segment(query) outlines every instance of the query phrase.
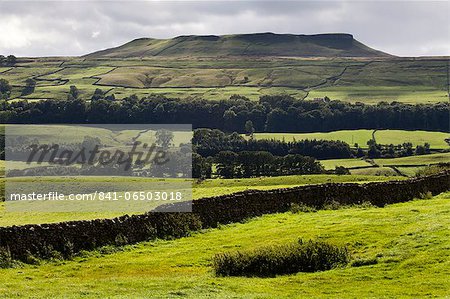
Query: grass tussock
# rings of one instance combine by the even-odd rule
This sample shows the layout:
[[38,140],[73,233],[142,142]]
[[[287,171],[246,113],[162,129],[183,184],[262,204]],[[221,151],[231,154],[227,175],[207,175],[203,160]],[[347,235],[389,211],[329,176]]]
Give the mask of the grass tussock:
[[358,267],[365,266],[374,265],[378,263],[378,259],[376,258],[370,258],[366,259],[355,259],[351,264],[352,267]]
[[247,276],[270,277],[283,274],[291,274],[299,272],[314,272],[328,270],[332,269],[338,266],[348,264],[350,257],[346,247],[341,247],[324,242],[318,241],[311,241],[304,242],[300,239],[297,243],[266,247],[245,251],[228,252],[216,254],[213,259],[213,265],[216,275],[221,276]]

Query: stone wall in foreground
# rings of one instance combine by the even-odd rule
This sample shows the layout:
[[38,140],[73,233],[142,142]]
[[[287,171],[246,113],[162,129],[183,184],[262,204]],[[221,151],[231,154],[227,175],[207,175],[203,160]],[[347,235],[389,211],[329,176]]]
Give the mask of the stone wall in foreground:
[[55,252],[66,257],[82,250],[90,250],[107,245],[119,245],[130,244],[157,238],[167,239],[187,236],[192,231],[224,224],[241,221],[245,219],[265,214],[289,211],[292,203],[305,204],[319,209],[328,203],[335,202],[342,204],[357,204],[368,202],[381,207],[387,204],[409,201],[428,192],[435,194],[450,190],[450,171],[430,176],[402,181],[377,182],[361,184],[349,183],[339,184],[333,183],[317,185],[308,185],[291,188],[262,191],[246,191],[233,194],[195,200],[192,204],[193,213],[180,213],[172,212],[177,204],[164,205],[157,208],[157,212],[130,216],[124,216],[112,219],[100,219],[85,221],[74,221],[49,224],[0,227],[0,248],[2,252],[9,252],[12,258],[27,261],[31,256],[45,258],[53,257]]

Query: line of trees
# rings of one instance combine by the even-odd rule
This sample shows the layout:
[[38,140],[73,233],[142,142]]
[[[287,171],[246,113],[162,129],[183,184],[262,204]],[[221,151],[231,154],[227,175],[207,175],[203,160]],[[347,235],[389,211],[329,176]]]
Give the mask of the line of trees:
[[404,157],[408,156],[430,154],[430,143],[425,143],[414,147],[412,143],[408,142],[396,145],[392,144],[378,144],[372,139],[367,142],[367,148],[361,148],[358,144],[354,144],[353,148],[348,144],[342,141],[324,140],[299,140],[289,141],[270,139],[266,139],[256,140],[251,138],[247,139],[237,133],[226,133],[216,129],[198,129],[194,131],[192,143],[194,151],[203,157],[214,156],[223,151],[232,151],[236,152],[247,151],[265,151],[277,156],[284,156],[290,154],[299,154],[305,156],[310,156],[319,159],[369,158],[391,158]]
[[[77,96],[71,96],[66,100],[51,100],[32,102],[23,101],[3,102],[0,106],[0,123],[148,123],[161,124],[165,123],[178,124],[191,123],[194,128],[214,128],[229,132],[250,133],[255,132],[306,132],[329,131],[349,129],[391,129],[448,131],[450,105],[446,103],[412,105],[395,102],[391,103],[381,102],[376,105],[356,104],[326,99],[318,100],[300,100],[287,96],[262,96],[259,101],[251,101],[241,96],[232,96],[229,100],[211,101],[200,99],[179,99],[167,98],[161,95],[154,95],[140,99],[134,95],[119,101],[102,99],[103,95],[97,90],[94,100],[87,102]],[[71,94],[77,94],[73,88]]]
[[[355,156],[359,157],[378,158],[393,158],[410,156],[415,155],[421,155],[430,154],[430,143],[425,143],[422,145],[418,145],[414,148],[413,144],[409,142],[406,142],[402,144],[396,145],[391,144],[387,145],[378,144],[373,140],[369,140],[367,144],[368,148],[367,152],[362,151],[362,155],[358,154]],[[360,153],[360,149],[358,147],[358,153]]]
[[215,164],[215,174],[222,178],[245,178],[267,176],[300,175],[305,174],[317,174],[325,172],[323,166],[313,158],[295,154],[291,154],[284,156],[275,156],[268,152],[264,151],[245,151],[241,152],[225,151],[221,151],[214,157],[205,158],[197,154],[193,153],[193,163],[192,174],[194,178],[203,178],[201,179],[211,178],[213,172],[212,168]]
[[214,156],[223,151],[232,151],[236,152],[249,151],[265,151],[277,156],[285,156],[291,154],[296,154],[314,157],[318,159],[329,159],[350,158],[355,155],[348,144],[342,141],[322,140],[303,140],[286,142],[281,140],[263,139],[259,140],[251,139],[247,140],[236,132],[229,134],[216,129],[198,129],[194,131],[192,143],[194,151],[204,157]]

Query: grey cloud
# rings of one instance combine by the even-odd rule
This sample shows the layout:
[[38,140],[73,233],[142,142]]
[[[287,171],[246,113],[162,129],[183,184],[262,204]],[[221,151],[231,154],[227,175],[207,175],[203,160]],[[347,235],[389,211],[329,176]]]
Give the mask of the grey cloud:
[[214,1],[210,2],[202,1],[153,2],[149,1],[125,2],[109,2],[67,1],[51,2],[35,1],[31,2],[3,1],[0,5],[0,53],[25,56],[66,55],[79,55],[124,43],[134,38],[143,37],[167,38],[184,34],[223,34],[271,31],[281,33],[309,34],[327,32],[345,32],[354,34],[356,38],[370,46],[393,54],[407,56],[430,55],[450,55],[450,3],[446,1],[415,1],[411,2],[379,1],[310,1]]

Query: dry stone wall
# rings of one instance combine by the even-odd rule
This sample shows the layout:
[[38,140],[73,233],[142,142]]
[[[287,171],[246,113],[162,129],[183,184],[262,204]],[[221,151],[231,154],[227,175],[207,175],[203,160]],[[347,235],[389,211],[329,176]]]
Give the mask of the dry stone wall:
[[66,257],[82,250],[89,250],[107,245],[119,245],[130,244],[157,238],[177,238],[189,235],[190,232],[204,228],[215,227],[219,224],[226,224],[265,214],[288,211],[293,203],[309,205],[319,209],[328,203],[333,202],[341,204],[357,204],[368,202],[381,207],[387,204],[409,201],[428,192],[435,194],[450,190],[450,172],[444,172],[431,176],[401,181],[378,182],[361,184],[350,183],[344,184],[331,183],[327,184],[299,186],[300,187],[262,191],[247,191],[233,194],[195,200],[192,204],[193,213],[174,213],[177,204],[159,206],[156,212],[141,215],[125,216],[112,219],[99,219],[87,221],[75,221],[49,224],[0,227],[0,250],[9,252],[12,258],[27,261],[31,256],[45,258],[51,257],[56,251]]

